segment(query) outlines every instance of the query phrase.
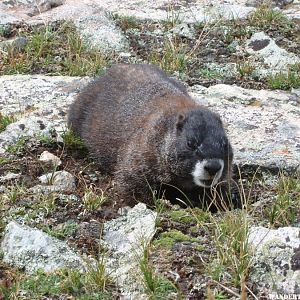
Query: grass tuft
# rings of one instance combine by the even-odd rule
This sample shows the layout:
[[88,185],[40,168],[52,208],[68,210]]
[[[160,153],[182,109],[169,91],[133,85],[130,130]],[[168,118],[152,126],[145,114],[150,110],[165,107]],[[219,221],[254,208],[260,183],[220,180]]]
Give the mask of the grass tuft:
[[0,112],[0,132],[3,132],[9,124],[14,123],[16,120],[16,118],[12,116],[8,116],[2,115]]
[[146,247],[143,252],[143,255],[140,261],[140,269],[142,273],[144,286],[145,286],[145,291],[149,297],[150,300],[162,299],[166,299],[171,293],[178,293],[176,286],[169,280],[160,275],[157,275],[153,267],[149,261],[149,248]]
[[271,2],[266,2],[262,4],[248,17],[251,26],[253,26],[257,27],[261,29],[269,29],[271,25],[272,26],[276,27],[282,33],[291,31],[295,26],[295,23],[283,14],[282,12],[272,9]]
[[300,221],[300,212],[299,208],[300,204],[300,178],[295,178],[286,176],[281,173],[278,183],[276,187],[275,186],[277,196],[271,206],[266,208],[266,214],[268,218],[271,225],[276,227],[279,226],[288,226],[293,223]]
[[288,90],[292,88],[299,88],[300,86],[300,72],[298,71],[294,71],[293,67],[286,73],[279,73],[275,75],[272,75],[268,76],[267,81],[268,85],[270,89],[275,89]]
[[92,48],[83,42],[76,29],[72,23],[66,22],[59,25],[37,27],[25,32],[20,32],[21,35],[26,38],[28,42],[23,50],[17,49],[12,46],[5,51],[0,52],[0,75],[24,74],[39,73],[56,75],[80,76],[101,74],[107,63],[106,57],[97,50]]

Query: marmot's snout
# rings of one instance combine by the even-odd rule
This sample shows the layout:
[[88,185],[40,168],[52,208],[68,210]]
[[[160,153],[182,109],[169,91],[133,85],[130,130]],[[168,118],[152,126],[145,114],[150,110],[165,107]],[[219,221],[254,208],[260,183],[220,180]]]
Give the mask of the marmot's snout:
[[221,159],[205,159],[197,162],[194,169],[192,173],[193,177],[193,180],[196,185],[203,187],[210,187],[216,185],[219,181],[222,176],[224,167],[224,161]]

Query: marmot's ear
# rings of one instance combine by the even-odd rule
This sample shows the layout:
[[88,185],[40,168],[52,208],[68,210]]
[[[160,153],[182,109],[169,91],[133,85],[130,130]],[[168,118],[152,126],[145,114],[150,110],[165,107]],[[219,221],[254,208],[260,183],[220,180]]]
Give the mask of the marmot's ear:
[[186,121],[186,116],[182,114],[179,114],[177,118],[176,128],[178,131],[182,131],[182,129]]

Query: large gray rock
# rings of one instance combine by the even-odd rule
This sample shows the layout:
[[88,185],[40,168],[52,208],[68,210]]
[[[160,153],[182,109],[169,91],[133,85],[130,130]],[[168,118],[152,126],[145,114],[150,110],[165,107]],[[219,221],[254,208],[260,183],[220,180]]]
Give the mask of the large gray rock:
[[290,294],[300,294],[300,228],[290,227],[285,227],[277,229],[270,229],[262,227],[251,227],[248,241],[250,246],[253,251],[254,255],[252,263],[252,271],[250,275],[251,281],[257,283],[260,288],[265,288],[273,293]]
[[281,168],[291,170],[295,170],[300,164],[300,100],[297,95],[286,92],[279,91],[257,90],[245,89],[240,87],[221,84],[207,88],[200,86],[194,86],[191,88],[192,94],[200,103],[209,107],[220,114],[231,139],[235,153],[235,163],[243,165],[262,166],[268,168]]
[[121,288],[124,299],[147,299],[144,294],[143,285],[141,281],[141,272],[138,266],[143,253],[144,248],[149,244],[155,232],[155,220],[157,214],[149,209],[147,209],[145,204],[139,203],[134,207],[125,215],[105,223],[104,227],[103,244],[110,250],[107,265],[108,269],[116,279]]
[[296,55],[292,53],[290,53],[284,49],[279,47],[272,38],[271,38],[263,32],[258,32],[253,34],[251,38],[246,42],[246,52],[252,55],[261,60],[261,62],[269,68],[269,73],[268,70],[263,70],[264,66],[262,64],[259,68],[259,72],[261,76],[267,75],[270,73],[274,73],[278,72],[287,71],[291,65],[300,62],[300,58]]
[[51,137],[54,131],[59,134],[66,130],[66,116],[69,106],[74,100],[74,98],[82,87],[90,80],[89,78],[67,77],[58,76],[54,77],[39,75],[18,75],[14,76],[0,76],[0,113],[3,115],[22,115],[22,117],[15,123],[9,125],[4,132],[0,132],[0,153],[3,153],[9,144],[16,142],[20,137],[45,136]]
[[24,268],[27,273],[32,273],[40,269],[46,272],[48,272],[63,268],[74,268],[82,270],[84,269],[84,263],[81,257],[73,252],[65,243],[54,238],[37,229],[33,229],[27,226],[19,224],[13,221],[7,225],[1,245],[1,251],[3,254],[3,261],[19,268]]

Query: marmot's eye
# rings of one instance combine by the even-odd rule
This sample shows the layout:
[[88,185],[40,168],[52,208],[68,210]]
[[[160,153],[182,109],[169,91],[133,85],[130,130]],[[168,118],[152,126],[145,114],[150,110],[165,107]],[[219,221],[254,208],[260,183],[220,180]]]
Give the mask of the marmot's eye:
[[195,150],[197,147],[196,143],[194,141],[188,140],[187,143],[187,147],[192,150]]

